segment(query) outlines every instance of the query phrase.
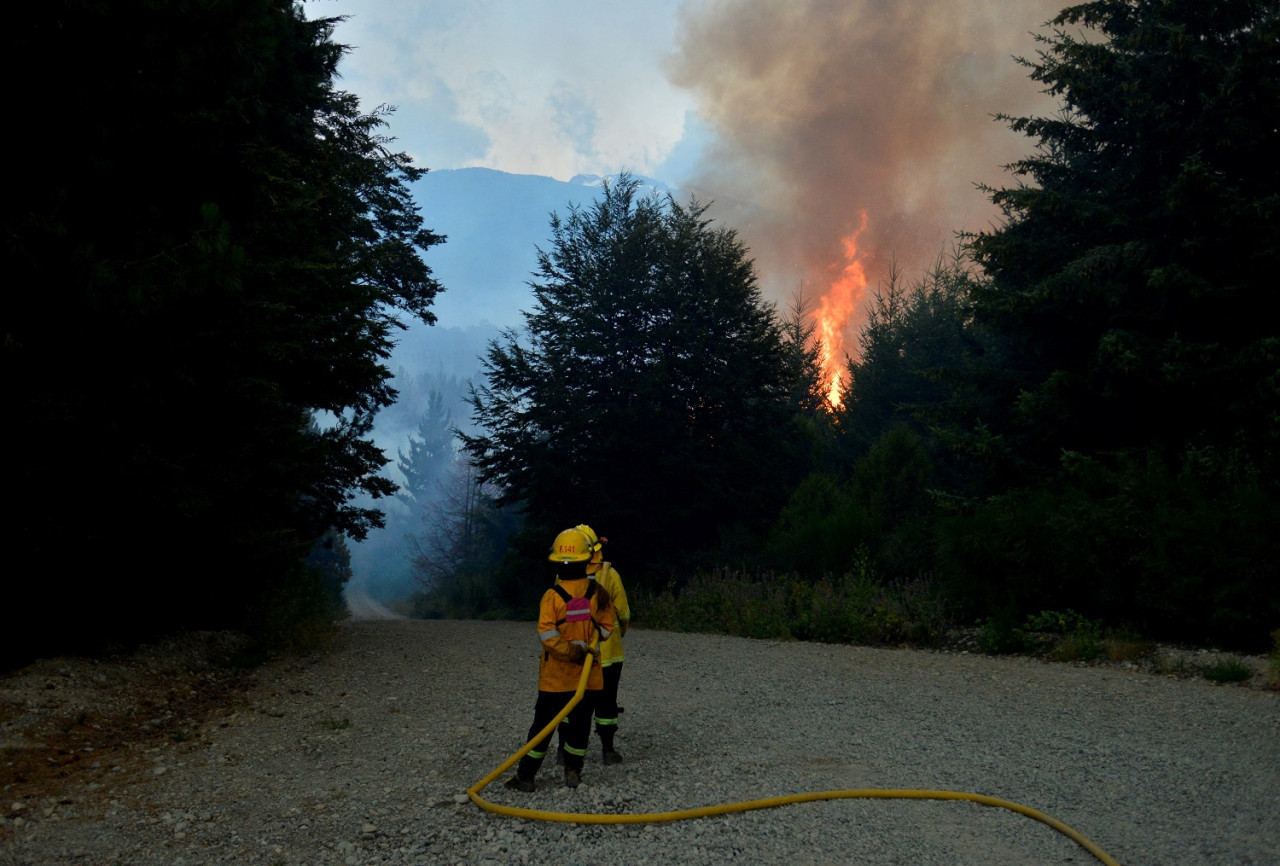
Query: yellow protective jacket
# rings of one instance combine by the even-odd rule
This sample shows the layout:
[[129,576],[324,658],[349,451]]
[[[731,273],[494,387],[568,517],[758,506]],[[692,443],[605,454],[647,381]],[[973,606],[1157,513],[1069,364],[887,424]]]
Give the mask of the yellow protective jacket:
[[[567,621],[568,605],[554,587],[544,594],[540,607],[538,631],[544,650],[541,656],[538,687],[539,691],[556,692],[571,692],[576,691],[582,668],[582,661],[572,660],[575,653],[571,641],[581,641],[589,646],[598,640],[603,643],[614,633],[616,620],[612,605],[604,609],[600,608],[600,594],[593,590],[589,599],[590,617],[577,621]],[[595,581],[586,576],[557,582],[573,599],[580,599],[588,594],[588,589],[595,586]],[[588,689],[598,690],[603,688],[603,676],[599,657],[590,657],[592,668],[587,685]]]
[[620,576],[609,562],[603,562],[594,576],[599,585],[609,592],[616,615],[617,627],[607,640],[601,641],[601,664],[606,667],[616,663],[623,663],[625,657],[622,639],[631,617],[627,596]]

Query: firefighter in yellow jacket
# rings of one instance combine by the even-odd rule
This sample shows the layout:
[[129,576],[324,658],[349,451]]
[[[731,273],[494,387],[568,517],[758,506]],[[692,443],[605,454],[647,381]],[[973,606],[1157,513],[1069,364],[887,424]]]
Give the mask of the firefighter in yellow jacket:
[[[622,756],[616,751],[614,742],[622,709],[617,702],[620,679],[625,658],[622,639],[628,628],[631,615],[627,596],[619,574],[610,563],[603,560],[603,546],[608,540],[598,536],[590,526],[581,523],[575,528],[584,534],[593,552],[585,569],[609,595],[616,615],[617,627],[609,637],[601,641],[599,657],[603,670],[603,688],[597,700],[595,711],[596,732],[601,739],[603,764],[621,764]],[[560,747],[557,754],[558,763],[564,764],[565,748],[564,728],[568,720],[561,724]]]
[[[569,715],[563,727],[566,787],[575,788],[580,784],[583,761],[589,744],[591,719],[604,682],[597,644],[608,640],[615,630],[616,620],[610,596],[585,570],[600,542],[577,527],[560,532],[554,541],[548,560],[557,564],[555,585],[544,594],[540,607],[538,630],[543,649],[540,659],[538,690],[533,722],[528,735],[531,739],[562,710],[576,691],[583,664],[592,665],[584,697]],[[522,758],[518,765],[517,774],[506,782],[507,787],[526,792],[535,790],[535,778],[552,738],[549,734]]]
[[623,757],[613,748],[621,711],[617,703],[619,683],[625,658],[622,639],[627,631],[631,614],[626,593],[619,574],[610,563],[603,560],[603,545],[608,540],[600,537],[588,526],[579,524],[578,528],[593,544],[593,555],[585,569],[609,595],[616,615],[617,627],[609,637],[601,640],[599,657],[603,670],[603,688],[595,709],[596,732],[601,739],[603,764],[620,764]]

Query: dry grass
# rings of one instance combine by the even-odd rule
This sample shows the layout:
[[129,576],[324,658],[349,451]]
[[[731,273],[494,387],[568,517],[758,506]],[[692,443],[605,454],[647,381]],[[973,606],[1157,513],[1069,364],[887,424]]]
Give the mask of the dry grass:
[[1128,636],[1111,636],[1104,641],[1104,650],[1107,660],[1113,662],[1137,662],[1150,656],[1156,651],[1156,644],[1152,641],[1138,637]]

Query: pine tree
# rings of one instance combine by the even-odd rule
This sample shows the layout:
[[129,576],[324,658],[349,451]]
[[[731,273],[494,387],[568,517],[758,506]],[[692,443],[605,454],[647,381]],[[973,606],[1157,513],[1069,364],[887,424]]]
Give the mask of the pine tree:
[[308,20],[290,0],[228,0],[81,4],[56,0],[15,11],[13,48],[3,59],[20,114],[37,119],[25,166],[6,185],[3,240],[9,286],[2,311],[4,400],[15,418],[5,466],[10,496],[24,507],[3,529],[6,547],[20,547],[39,572],[7,574],[17,609],[59,608],[49,643],[122,639],[155,629],[236,625],[279,583],[292,580],[315,541],[332,528],[357,539],[382,520],[379,510],[354,504],[357,495],[385,496],[395,487],[378,473],[387,460],[369,437],[373,415],[395,398],[384,362],[403,314],[429,323],[437,286],[419,254],[442,239],[423,228],[407,187],[423,171],[387,147],[385,111],[362,113],[355,98],[333,87],[343,47],[331,41],[334,19]]
[[1259,458],[1276,453],[1280,395],[1276,374],[1280,341],[1269,312],[1272,276],[1280,260],[1280,168],[1272,156],[1280,142],[1280,3],[1251,0],[1106,0],[1069,7],[1059,15],[1036,60],[1023,62],[1063,107],[1055,117],[1004,118],[1012,128],[1038,140],[1037,152],[1010,167],[1025,184],[988,191],[1006,215],[1004,225],[973,238],[972,251],[990,278],[977,294],[976,315],[1004,339],[1000,375],[989,382],[1007,395],[1008,415],[994,420],[1013,441],[1027,471],[1053,470],[1063,449],[1091,455],[1152,446],[1168,459],[1190,446],[1238,444]]
[[419,420],[416,433],[409,438],[407,451],[399,449],[397,466],[406,480],[397,496],[410,510],[413,522],[420,520],[430,502],[438,497],[437,485],[443,474],[454,462],[454,436],[451,411],[446,408],[444,392],[433,390],[427,394],[427,405]]
[[1010,166],[1020,184],[988,192],[1005,214],[1002,224],[971,239],[971,249],[986,276],[974,291],[975,319],[995,340],[968,383],[986,406],[963,417],[970,434],[955,439],[987,481],[983,494],[952,526],[945,554],[997,604],[1034,610],[1068,605],[1177,639],[1259,644],[1280,613],[1273,525],[1279,519],[1280,339],[1271,312],[1273,276],[1280,264],[1280,125],[1280,3],[1275,0],[1100,0],[1065,8],[1028,69],[1062,105],[1056,116],[1003,119],[1038,142],[1036,152]]

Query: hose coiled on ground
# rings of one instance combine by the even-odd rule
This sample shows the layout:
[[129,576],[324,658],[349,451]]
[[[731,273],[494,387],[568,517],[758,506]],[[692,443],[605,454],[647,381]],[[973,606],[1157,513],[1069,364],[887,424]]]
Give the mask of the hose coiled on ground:
[[465,792],[470,800],[482,809],[497,814],[534,820],[586,824],[630,824],[671,822],[822,800],[845,799],[904,799],[965,800],[988,806],[1004,808],[1037,820],[1072,839],[1105,866],[1122,866],[1119,862],[1078,831],[1042,812],[1010,801],[979,794],[941,790],[881,789],[856,789],[813,792],[667,812],[628,814],[606,814],[555,812],[498,805],[483,799],[479,793],[511,767],[536,745],[553,732],[555,728],[581,700],[585,692],[591,665],[585,662],[576,691],[560,713],[526,744]]

